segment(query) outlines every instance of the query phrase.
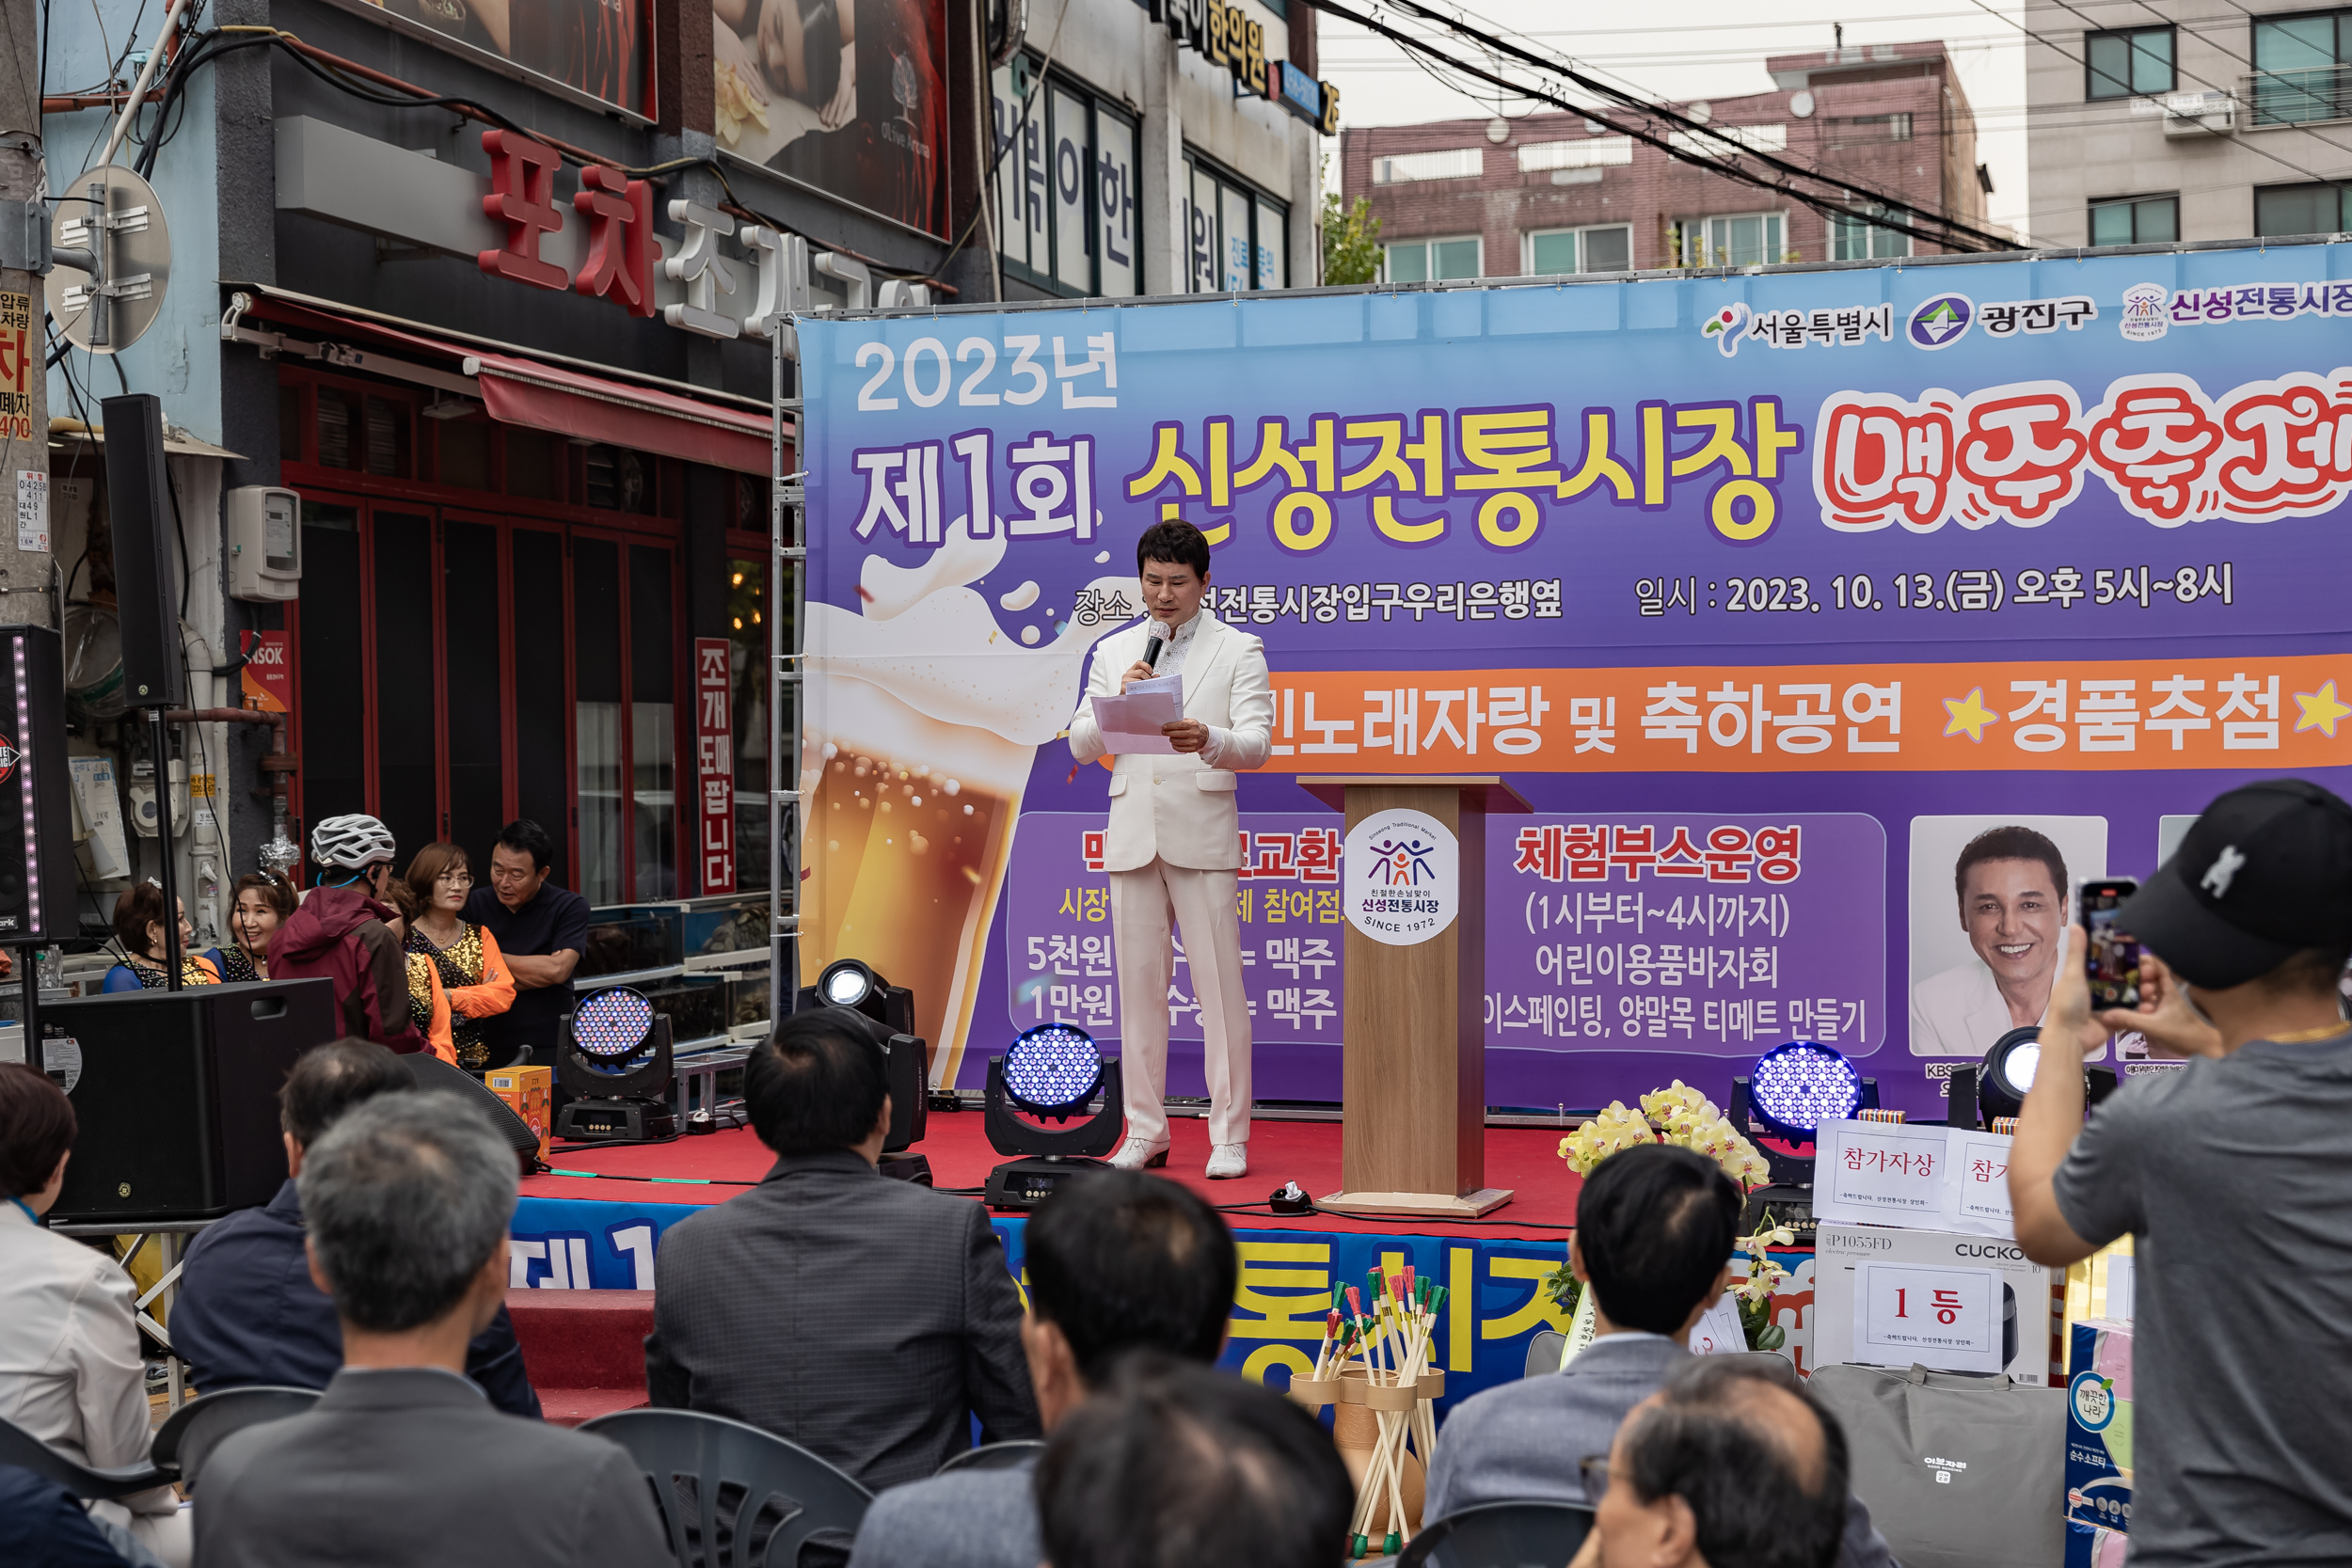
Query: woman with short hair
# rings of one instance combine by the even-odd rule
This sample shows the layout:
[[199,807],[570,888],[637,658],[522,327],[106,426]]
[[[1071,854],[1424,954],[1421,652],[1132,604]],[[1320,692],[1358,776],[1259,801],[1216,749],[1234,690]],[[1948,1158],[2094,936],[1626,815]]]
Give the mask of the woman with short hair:
[[[166,961],[165,905],[161,887],[152,881],[135,882],[117,898],[112,927],[124,958],[106,973],[102,990],[106,992],[169,989]],[[221,975],[209,958],[191,950],[194,933],[182,901],[177,907],[182,958],[182,987],[219,984]]]
[[298,906],[298,896],[292,883],[276,872],[255,872],[243,875],[233,886],[230,942],[206,955],[225,984],[268,980],[268,940]]
[[426,959],[435,969],[451,1014],[450,1028],[457,1065],[477,1073],[494,1065],[483,1034],[481,1020],[506,1012],[513,1005],[516,988],[496,940],[486,928],[461,916],[474,883],[468,855],[460,846],[444,842],[426,845],[413,858],[403,879],[410,896],[403,908],[414,907],[405,945],[407,954]]

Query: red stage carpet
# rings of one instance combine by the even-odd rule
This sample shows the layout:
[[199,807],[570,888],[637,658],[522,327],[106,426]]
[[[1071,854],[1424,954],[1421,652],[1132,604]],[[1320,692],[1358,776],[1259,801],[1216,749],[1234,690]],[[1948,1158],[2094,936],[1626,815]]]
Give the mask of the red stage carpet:
[[[1399,1218],[1365,1221],[1333,1215],[1275,1216],[1262,1207],[1268,1194],[1293,1180],[1312,1197],[1331,1193],[1341,1185],[1341,1128],[1337,1122],[1258,1120],[1252,1126],[1249,1176],[1232,1181],[1208,1181],[1201,1173],[1209,1152],[1205,1120],[1181,1117],[1173,1121],[1173,1143],[1165,1173],[1219,1205],[1258,1204],[1257,1210],[1228,1215],[1236,1228],[1468,1235],[1560,1241],[1572,1222],[1579,1180],[1556,1156],[1561,1134],[1556,1130],[1488,1129],[1486,1134],[1486,1181],[1515,1192],[1513,1201],[1476,1225]],[[548,1175],[523,1181],[525,1197],[695,1204],[723,1201],[743,1188],[736,1185],[673,1184],[680,1178],[698,1182],[757,1182],[772,1158],[747,1129],[655,1146],[611,1148],[557,1148],[548,1162],[560,1170],[596,1172],[598,1180]],[[978,1189],[1001,1157],[986,1142],[980,1112],[930,1115],[927,1138],[914,1148],[929,1157],[938,1187]]]

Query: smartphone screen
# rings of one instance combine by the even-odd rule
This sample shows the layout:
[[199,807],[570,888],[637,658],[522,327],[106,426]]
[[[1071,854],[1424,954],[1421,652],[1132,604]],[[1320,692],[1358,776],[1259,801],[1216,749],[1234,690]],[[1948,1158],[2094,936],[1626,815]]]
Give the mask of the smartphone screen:
[[2128,878],[2084,882],[2079,893],[2080,915],[2087,934],[2086,973],[2093,1010],[2137,1007],[2140,1002],[2141,944],[2116,926],[2117,910],[2138,889],[2136,881]]

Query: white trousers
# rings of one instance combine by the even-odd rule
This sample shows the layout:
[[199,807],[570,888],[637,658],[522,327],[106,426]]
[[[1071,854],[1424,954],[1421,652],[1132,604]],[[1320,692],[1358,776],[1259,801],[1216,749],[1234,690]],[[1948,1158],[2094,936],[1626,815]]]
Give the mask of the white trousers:
[[1161,1142],[1169,1136],[1165,1108],[1170,990],[1175,962],[1170,923],[1184,934],[1186,960],[1204,1036],[1204,1068],[1210,1101],[1209,1130],[1212,1144],[1247,1143],[1251,1107],[1251,1034],[1239,941],[1235,871],[1183,869],[1156,859],[1138,870],[1110,872],[1110,898],[1120,999],[1121,1065],[1128,1136]]

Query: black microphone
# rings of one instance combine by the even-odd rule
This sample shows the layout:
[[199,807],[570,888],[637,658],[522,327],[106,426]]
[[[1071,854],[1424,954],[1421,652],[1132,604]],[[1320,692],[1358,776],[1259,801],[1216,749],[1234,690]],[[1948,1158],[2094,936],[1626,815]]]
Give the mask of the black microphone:
[[1168,639],[1166,624],[1155,619],[1151,624],[1148,633],[1147,645],[1143,661],[1148,669],[1156,669],[1156,661]]

